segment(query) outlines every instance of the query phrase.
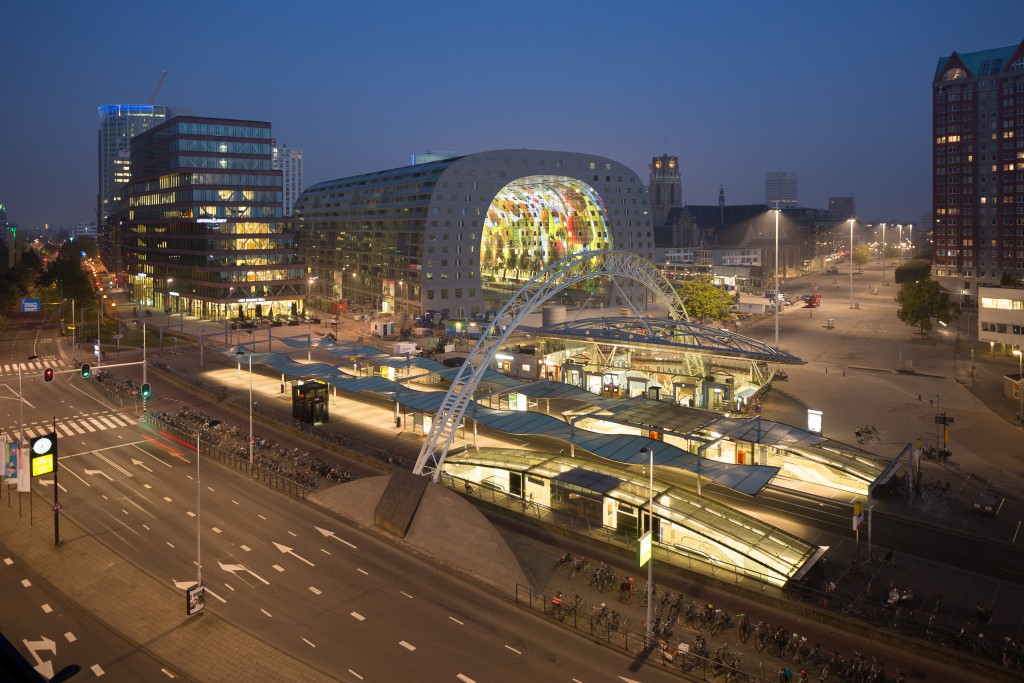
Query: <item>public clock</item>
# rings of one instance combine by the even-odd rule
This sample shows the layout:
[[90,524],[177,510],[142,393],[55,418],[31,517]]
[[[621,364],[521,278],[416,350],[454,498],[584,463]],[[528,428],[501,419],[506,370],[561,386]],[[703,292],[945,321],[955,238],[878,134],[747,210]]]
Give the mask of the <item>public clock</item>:
[[671,169],[675,169],[676,165],[676,161],[673,159],[672,158],[669,162],[669,168]]
[[43,455],[52,453],[54,443],[49,436],[42,436],[33,441],[31,448],[33,452],[38,455]]
[[659,170],[662,168],[662,162],[660,159],[655,161],[655,168]]

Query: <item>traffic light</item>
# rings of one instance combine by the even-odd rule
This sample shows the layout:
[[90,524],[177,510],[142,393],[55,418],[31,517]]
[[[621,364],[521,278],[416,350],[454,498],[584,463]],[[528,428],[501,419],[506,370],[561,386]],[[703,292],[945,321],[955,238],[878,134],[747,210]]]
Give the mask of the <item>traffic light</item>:
[[151,395],[151,388],[149,383],[142,383],[140,391],[141,397],[144,399],[149,399]]
[[88,379],[91,375],[91,365],[88,363],[83,363],[81,367],[81,377]]
[[52,382],[54,377],[54,373],[53,369],[48,367],[44,371],[44,382]]

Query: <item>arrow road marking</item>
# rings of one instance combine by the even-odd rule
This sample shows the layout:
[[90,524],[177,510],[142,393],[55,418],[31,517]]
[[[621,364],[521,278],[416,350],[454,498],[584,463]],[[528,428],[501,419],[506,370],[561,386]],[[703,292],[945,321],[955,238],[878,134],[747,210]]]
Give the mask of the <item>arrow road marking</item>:
[[56,643],[43,635],[42,640],[36,641],[23,640],[24,645],[36,662],[35,669],[42,675],[49,679],[53,677],[53,669],[52,662],[48,661],[44,662],[42,658],[39,654],[40,651],[50,651],[54,657],[57,651]]
[[270,585],[268,581],[248,568],[241,564],[225,564],[219,561],[218,562],[220,568],[231,573],[235,574],[236,572],[243,571],[248,573],[266,585]]
[[316,530],[326,537],[330,537],[342,543],[343,543],[351,548],[355,549],[358,547],[353,544],[343,539],[338,536],[332,531],[318,527],[315,527]]
[[85,474],[92,475],[101,475],[105,477],[112,482],[113,480],[111,477],[101,470],[89,470],[84,470]]
[[131,460],[132,464],[142,468],[151,473],[154,471],[147,466],[140,460],[133,458]]
[[280,551],[285,554],[289,554],[298,559],[302,561],[310,566],[315,566],[315,564],[308,560],[294,553],[292,548],[283,545],[276,542],[274,542],[275,547]]

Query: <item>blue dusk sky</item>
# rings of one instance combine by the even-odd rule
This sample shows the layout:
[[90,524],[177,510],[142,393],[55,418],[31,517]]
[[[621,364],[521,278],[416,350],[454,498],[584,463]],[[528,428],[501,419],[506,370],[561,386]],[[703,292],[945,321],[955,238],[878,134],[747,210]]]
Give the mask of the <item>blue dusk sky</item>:
[[647,182],[651,157],[667,153],[679,156],[687,204],[717,204],[720,183],[730,204],[764,202],[764,173],[781,170],[798,173],[800,204],[826,209],[829,196],[854,194],[862,221],[917,221],[930,207],[930,86],[939,57],[1017,44],[1024,38],[1024,0],[837,0],[572,2],[557,0],[404,2],[178,0],[174,3],[34,0],[1,4],[4,51],[0,69],[0,198],[11,222],[31,230],[96,220],[98,105],[148,102],[163,70],[169,71],[155,103],[192,108],[197,115],[270,121],[278,143],[304,149],[305,184],[408,165],[410,154],[438,148],[464,154],[504,148],[528,148],[592,153],[623,162]]

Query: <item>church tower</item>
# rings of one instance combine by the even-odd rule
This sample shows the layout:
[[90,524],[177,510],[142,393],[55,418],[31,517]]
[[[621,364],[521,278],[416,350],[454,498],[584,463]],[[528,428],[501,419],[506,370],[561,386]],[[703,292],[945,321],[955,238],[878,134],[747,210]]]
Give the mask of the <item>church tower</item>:
[[652,227],[664,226],[666,222],[671,209],[682,207],[682,183],[677,156],[662,155],[653,159],[650,167],[649,202],[651,213]]

